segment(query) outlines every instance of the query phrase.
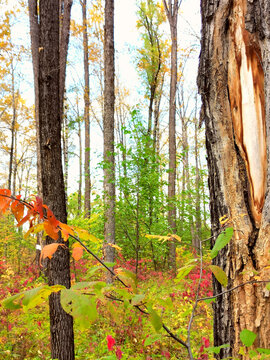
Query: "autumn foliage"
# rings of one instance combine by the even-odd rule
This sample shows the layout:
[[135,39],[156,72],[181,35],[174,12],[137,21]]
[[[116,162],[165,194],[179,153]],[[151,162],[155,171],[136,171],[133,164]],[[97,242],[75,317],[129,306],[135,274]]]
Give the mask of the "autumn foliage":
[[[42,231],[56,242],[45,246],[44,246],[41,252],[40,259],[40,266],[42,260],[46,258],[52,258],[53,255],[57,250],[59,246],[66,247],[65,245],[57,242],[62,238],[66,242],[69,237],[74,235],[74,230],[72,227],[57,220],[51,209],[43,203],[42,199],[38,196],[32,196],[32,200],[28,202],[21,200],[21,195],[15,196],[11,195],[11,190],[7,189],[0,189],[0,215],[10,211],[14,216],[17,221],[17,227],[20,227],[29,222],[29,229],[25,236],[27,236],[32,233],[37,233]],[[78,243],[73,244],[73,250],[72,255],[75,260],[79,260],[83,254],[83,247]]]

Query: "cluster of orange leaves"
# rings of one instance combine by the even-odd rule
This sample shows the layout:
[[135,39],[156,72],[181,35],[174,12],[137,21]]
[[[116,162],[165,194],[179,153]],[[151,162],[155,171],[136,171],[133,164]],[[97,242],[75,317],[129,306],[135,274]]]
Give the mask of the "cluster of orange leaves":
[[[40,257],[40,262],[47,257],[51,259],[53,255],[57,250],[59,246],[67,248],[64,244],[57,242],[60,238],[60,232],[64,241],[67,241],[70,235],[74,236],[74,231],[72,227],[57,220],[55,216],[48,206],[44,204],[39,196],[35,196],[31,202],[26,202],[21,200],[21,195],[16,196],[12,196],[11,190],[5,189],[0,189],[0,215],[5,213],[10,210],[18,222],[17,227],[19,227],[29,222],[30,227],[27,233],[28,234],[44,231],[51,238],[56,241],[56,242],[43,247]],[[83,254],[83,248],[80,243],[76,242],[73,246],[72,256],[75,260],[79,260]],[[45,208],[46,215],[43,213]],[[37,220],[42,220],[42,222],[38,222]],[[25,207],[27,211],[25,215]]]

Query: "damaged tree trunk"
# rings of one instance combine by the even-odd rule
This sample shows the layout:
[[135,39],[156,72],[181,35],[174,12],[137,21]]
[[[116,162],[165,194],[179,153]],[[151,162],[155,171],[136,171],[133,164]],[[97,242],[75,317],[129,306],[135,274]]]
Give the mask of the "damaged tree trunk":
[[[224,269],[229,279],[228,289],[254,279],[256,273],[260,280],[269,280],[270,248],[270,191],[269,151],[270,139],[269,129],[270,118],[270,2],[265,0],[222,0],[214,2],[210,0],[201,0],[202,20],[202,45],[198,81],[199,88],[202,98],[201,119],[205,121],[209,176],[211,217],[213,236],[217,236],[221,229],[219,218],[227,214],[229,220],[228,224],[234,228],[234,237],[226,248],[222,250],[214,262]],[[247,284],[234,291],[218,297],[214,306],[214,346],[230,343],[230,349],[222,349],[218,358],[222,359],[228,356],[239,357],[240,342],[239,334],[245,328],[258,334],[254,346],[262,348],[270,348],[270,299],[265,284]],[[214,281],[214,294],[220,293],[223,289],[220,284]],[[242,355],[242,359],[249,359],[250,355]]]

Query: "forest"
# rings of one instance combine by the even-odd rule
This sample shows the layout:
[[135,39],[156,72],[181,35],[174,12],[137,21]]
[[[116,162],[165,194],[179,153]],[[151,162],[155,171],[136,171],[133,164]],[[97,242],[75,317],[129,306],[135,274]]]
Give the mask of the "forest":
[[209,360],[222,359],[245,360],[270,360],[270,165],[270,70],[270,5],[268,0],[36,0],[0,0],[0,155],[0,359],[37,360],[152,360],[156,359]]

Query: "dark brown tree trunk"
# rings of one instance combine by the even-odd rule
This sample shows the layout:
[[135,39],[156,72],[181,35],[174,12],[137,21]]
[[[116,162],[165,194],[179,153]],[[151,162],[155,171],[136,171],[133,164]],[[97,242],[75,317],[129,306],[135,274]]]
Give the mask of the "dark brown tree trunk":
[[[172,233],[176,233],[176,216],[175,193],[176,169],[176,147],[175,124],[176,102],[177,73],[177,28],[178,12],[181,1],[177,0],[172,1],[172,0],[163,0],[166,13],[170,25],[171,37],[171,68],[170,91],[169,120],[169,168],[168,191],[168,221],[169,231]],[[172,240],[169,244],[169,266],[172,270],[176,274],[176,251],[175,240]]]
[[68,154],[68,149],[69,145],[68,140],[69,130],[68,125],[68,121],[65,115],[64,116],[62,120],[62,144],[63,152],[64,172],[64,180],[66,195],[66,199],[67,201],[68,183],[68,163],[69,159]]
[[15,88],[14,69],[13,63],[13,59],[12,57],[11,63],[11,67],[12,85],[11,83],[12,91],[12,113],[11,132],[11,142],[10,153],[9,168],[8,185],[8,189],[10,189],[11,191],[12,183],[11,185],[12,179],[13,168],[14,152],[15,130],[16,120],[16,105]]
[[59,60],[60,68],[60,81],[59,90],[60,112],[60,117],[61,121],[63,120],[64,108],[65,81],[66,77],[66,67],[68,51],[69,38],[70,34],[70,23],[71,11],[73,0],[60,0],[61,8],[59,9],[60,19],[60,43],[59,48],[60,56]]
[[[199,247],[201,239],[201,187],[200,174],[199,163],[200,163],[199,159],[200,155],[199,153],[198,136],[198,120],[196,117],[196,111],[195,113],[194,123],[195,131],[194,135],[195,141],[195,189],[196,193],[195,208],[195,224],[194,245],[197,252],[199,252]],[[197,104],[197,99],[196,102]]]
[[84,163],[85,188],[84,205],[85,217],[90,217],[91,213],[91,188],[90,165],[90,120],[89,116],[90,100],[90,95],[89,72],[88,47],[87,19],[87,14],[86,16],[87,8],[87,0],[81,1],[83,22],[83,37],[84,59],[84,110],[85,132],[85,165]]
[[[104,91],[104,120],[103,124],[104,136],[104,204],[105,208],[104,247],[104,252],[105,260],[109,262],[114,262],[114,248],[105,244],[109,243],[114,244],[115,242],[115,171],[114,148],[114,111],[115,95],[114,76],[115,72],[114,59],[114,0],[105,0],[105,22],[104,45],[104,78],[105,82]],[[108,275],[107,281],[112,281],[111,276]]]
[[[229,277],[229,288],[246,282],[254,278],[254,274],[258,272],[260,280],[269,279],[270,245],[269,235],[270,227],[270,194],[269,190],[270,184],[269,148],[270,144],[270,66],[270,1],[259,0],[249,1],[245,0],[219,1],[201,0],[202,18],[202,46],[198,82],[202,100],[201,118],[206,122],[206,140],[209,174],[211,219],[213,236],[217,236],[221,229],[219,219],[226,214],[230,219],[229,225],[235,227],[234,236],[228,246],[220,252],[214,263],[222,267]],[[222,350],[218,358],[222,359],[228,356],[239,357],[238,353],[241,345],[239,334],[245,328],[258,334],[254,347],[270,348],[270,329],[269,322],[270,310],[269,293],[263,284],[249,284],[218,297],[214,307],[214,338],[215,346],[230,342],[231,348]],[[219,293],[223,288],[214,280],[214,294]],[[247,354],[240,357],[246,360],[251,357]]]
[[[60,84],[59,34],[59,2],[54,0],[41,1],[39,5],[40,17],[40,37],[39,60],[39,75],[38,79],[39,91],[39,132],[41,163],[41,171],[43,195],[43,201],[54,213],[57,218],[62,222],[66,223],[67,219],[66,206],[65,190],[62,165],[61,148],[61,107],[59,98]],[[73,323],[73,318],[63,310],[60,303],[60,294],[56,293],[51,295],[49,299],[50,309],[51,351],[52,358],[56,358],[60,360],[74,360],[74,346]],[[70,288],[69,250],[60,247],[48,264],[47,272],[49,285],[60,284]],[[53,240],[47,237],[47,245]]]
[[[79,146],[79,179],[78,198],[78,214],[80,214],[82,205],[81,206],[82,202],[82,142],[81,129],[81,125],[80,118],[78,115],[78,128]],[[78,113],[79,115],[79,112]]]

